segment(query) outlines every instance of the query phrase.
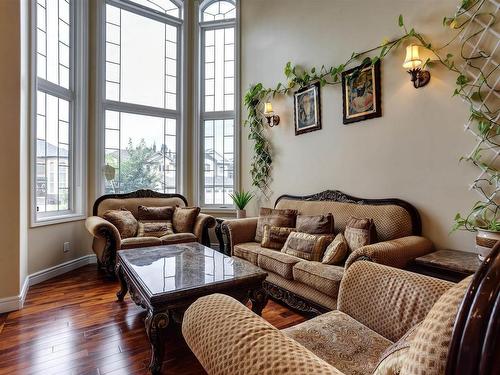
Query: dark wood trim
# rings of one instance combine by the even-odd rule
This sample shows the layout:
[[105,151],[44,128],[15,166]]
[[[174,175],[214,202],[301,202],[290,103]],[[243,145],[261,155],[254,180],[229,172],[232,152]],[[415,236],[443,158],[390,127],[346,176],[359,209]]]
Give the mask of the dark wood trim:
[[394,198],[372,199],[355,197],[344,193],[338,190],[326,190],[322,192],[310,195],[301,196],[289,195],[282,195],[278,197],[275,203],[275,207],[281,199],[297,200],[304,201],[333,201],[347,203],[351,203],[363,205],[396,205],[401,207],[407,211],[410,216],[412,223],[412,235],[421,235],[422,229],[421,219],[417,209],[413,205],[406,201],[400,199]]
[[460,306],[454,327],[448,355],[446,370],[446,375],[466,375],[470,374],[485,375],[500,374],[500,341],[498,337],[500,330],[500,241],[495,246],[477,271],[470,285]]
[[[293,110],[294,114],[294,118],[295,136],[315,131],[322,129],[321,106],[321,88],[320,83],[321,82],[317,81],[309,85],[301,88],[294,93],[294,108]],[[297,105],[297,95],[298,95],[314,87],[317,91],[317,101],[318,119],[318,123],[316,126],[305,129],[297,129],[298,121],[296,113]]]
[[133,192],[120,194],[110,194],[104,195],[98,198],[95,202],[93,206],[93,215],[97,217],[98,208],[100,203],[107,199],[120,199],[143,198],[180,198],[188,207],[188,201],[184,196],[180,194],[166,193],[162,193],[154,191],[147,189],[142,189]]
[[303,313],[305,313],[309,316],[315,316],[331,311],[331,310],[327,308],[302,297],[288,290],[270,282],[264,280],[262,286],[267,293],[272,299],[283,302],[289,307],[296,311]]

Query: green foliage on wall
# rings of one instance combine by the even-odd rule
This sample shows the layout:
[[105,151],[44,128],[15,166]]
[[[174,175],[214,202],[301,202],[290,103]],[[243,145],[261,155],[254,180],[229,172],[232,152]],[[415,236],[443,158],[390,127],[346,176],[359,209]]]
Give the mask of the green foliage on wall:
[[[472,153],[461,159],[473,164],[483,172],[473,183],[473,189],[478,191],[482,197],[465,217],[459,214],[455,217],[455,229],[463,228],[473,230],[479,227],[494,230],[500,230],[496,189],[499,187],[499,173],[493,164],[495,159],[485,160],[483,156],[485,151],[500,151],[500,144],[495,141],[500,132],[500,126],[497,120],[500,109],[487,103],[488,92],[496,91],[494,78],[498,72],[498,65],[485,73],[478,62],[491,57],[486,51],[479,49],[467,53],[467,45],[481,33],[495,24],[496,19],[494,14],[485,10],[486,0],[462,0],[454,16],[444,18],[443,25],[450,28],[454,34],[450,41],[439,47],[433,46],[423,35],[412,28],[408,29],[401,14],[398,18],[398,24],[402,33],[400,37],[391,41],[386,41],[371,49],[361,52],[355,52],[344,62],[335,66],[324,66],[307,69],[288,62],[284,69],[286,83],[278,83],[275,88],[266,88],[260,83],[252,85],[244,97],[244,104],[248,111],[248,117],[244,124],[249,127],[249,139],[254,141],[254,153],[250,171],[253,185],[266,196],[270,191],[269,187],[272,168],[272,147],[264,132],[263,104],[278,95],[288,95],[300,88],[319,81],[321,86],[341,84],[341,74],[352,65],[360,65],[364,68],[384,59],[405,42],[410,42],[430,50],[435,57],[424,62],[423,68],[438,63],[457,74],[456,85],[453,95],[461,97],[470,107],[470,123],[479,139],[479,144]],[[446,51],[454,47],[455,42],[459,44],[460,55],[456,56]],[[478,19],[482,20],[480,28],[467,28],[471,23]],[[470,69],[474,70],[477,79],[470,79]],[[485,190],[484,185],[493,186],[493,192]]]

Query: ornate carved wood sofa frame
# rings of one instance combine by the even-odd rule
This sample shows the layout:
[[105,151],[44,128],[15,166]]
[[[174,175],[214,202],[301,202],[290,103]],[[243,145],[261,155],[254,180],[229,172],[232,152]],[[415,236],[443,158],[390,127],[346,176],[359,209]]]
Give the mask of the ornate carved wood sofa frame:
[[130,193],[105,195],[98,198],[93,205],[93,216],[87,218],[86,227],[93,236],[93,249],[97,257],[99,268],[104,268],[110,275],[114,275],[114,271],[117,250],[136,247],[163,245],[196,241],[210,247],[209,228],[214,227],[216,223],[214,217],[199,213],[194,226],[193,233],[177,233],[160,238],[136,237],[122,240],[116,228],[109,222],[102,218],[103,213],[110,209],[119,209],[123,207],[132,212],[135,217],[139,205],[150,206],[173,206],[186,207],[188,203],[186,198],[179,194],[169,194],[161,193],[150,190],[140,190]]
[[[350,216],[367,217],[374,219],[380,242],[360,248],[350,255],[344,266],[334,266],[324,265],[318,262],[308,262],[280,253],[277,261],[283,264],[272,269],[266,268],[265,263],[269,263],[269,259],[265,262],[260,262],[259,257],[277,258],[276,251],[262,248],[254,240],[257,223],[257,218],[226,220],[221,225],[221,229],[225,252],[245,259],[266,269],[269,275],[265,283],[265,288],[271,297],[283,301],[293,308],[313,314],[319,314],[336,308],[338,290],[344,270],[357,260],[363,259],[403,269],[412,260],[433,251],[433,245],[429,240],[421,236],[421,220],[417,209],[408,202],[396,198],[382,199],[370,199],[354,197],[336,190],[328,190],[312,195],[304,196],[282,195],[275,201],[275,209],[297,209],[299,214],[314,215],[332,213],[335,221],[335,233],[344,230],[346,222]],[[290,277],[297,267],[313,275],[308,277],[316,279],[311,283],[304,282],[304,278],[300,281]],[[291,268],[285,277],[275,270]]]

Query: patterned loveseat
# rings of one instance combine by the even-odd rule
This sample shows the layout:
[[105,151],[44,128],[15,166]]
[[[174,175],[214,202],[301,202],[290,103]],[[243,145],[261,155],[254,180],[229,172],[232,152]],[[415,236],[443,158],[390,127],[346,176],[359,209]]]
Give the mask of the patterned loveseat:
[[284,195],[276,200],[275,209],[294,209],[304,215],[317,215],[333,213],[335,233],[344,231],[346,223],[351,216],[373,218],[379,242],[356,249],[347,259],[344,266],[331,265],[305,260],[277,251],[261,247],[259,243],[254,241],[258,218],[237,219],[224,221],[221,226],[224,240],[225,251],[232,255],[246,260],[265,269],[269,273],[264,286],[270,297],[281,300],[296,309],[315,314],[335,309],[337,305],[337,298],[340,284],[345,270],[358,259],[365,259],[403,269],[412,260],[433,251],[432,242],[421,236],[421,221],[417,210],[410,203],[397,199],[365,199],[353,197],[340,192],[328,190],[321,193],[303,197]]
[[228,296],[219,294],[202,297],[189,307],[184,316],[182,331],[187,343],[209,375],[247,375],[342,374],[353,375],[372,374],[381,375],[408,374],[444,374],[456,315],[472,276],[457,284],[365,261],[358,261],[348,269],[340,287],[337,310],[329,312],[297,325],[280,331],[240,303]]
[[125,208],[137,218],[138,206],[159,207],[170,206],[187,207],[187,201],[185,197],[179,194],[164,194],[149,190],[139,190],[134,192],[123,194],[105,195],[97,199],[93,207],[93,216],[88,217],[85,224],[87,229],[93,236],[93,250],[97,257],[99,267],[104,267],[110,274],[114,274],[114,268],[116,260],[116,252],[121,249],[127,249],[140,247],[164,245],[192,242],[199,242],[210,247],[209,228],[215,227],[215,219],[211,216],[199,213],[191,233],[178,233],[170,234],[160,238],[151,236],[126,238],[122,239],[116,227],[101,216],[107,211]]

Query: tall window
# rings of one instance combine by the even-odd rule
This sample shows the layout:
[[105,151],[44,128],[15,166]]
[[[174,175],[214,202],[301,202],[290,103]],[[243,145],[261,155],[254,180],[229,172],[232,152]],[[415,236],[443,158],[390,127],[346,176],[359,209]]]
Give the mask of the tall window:
[[85,64],[81,63],[84,49],[84,34],[86,19],[86,1],[62,0],[38,0],[32,3],[33,51],[33,128],[32,185],[33,207],[32,224],[53,220],[83,215],[85,184],[83,180],[84,173],[83,148],[85,130],[84,117],[86,100],[82,83],[85,75]]
[[199,53],[200,59],[200,135],[201,153],[200,168],[201,172],[200,181],[200,202],[202,206],[218,208],[233,206],[229,194],[234,191],[235,183],[235,126],[238,97],[237,93],[236,60],[236,43],[237,5],[236,0],[219,1],[207,0],[201,2],[199,11],[200,49]]
[[103,187],[106,193],[121,193],[146,188],[162,192],[174,192],[178,189],[179,173],[179,160],[178,155],[181,97],[180,93],[181,85],[180,63],[182,16],[182,3],[178,0],[141,0],[129,1],[107,0],[104,9],[104,53],[101,61],[104,76],[102,80],[101,121],[104,125],[104,152],[101,159]]

